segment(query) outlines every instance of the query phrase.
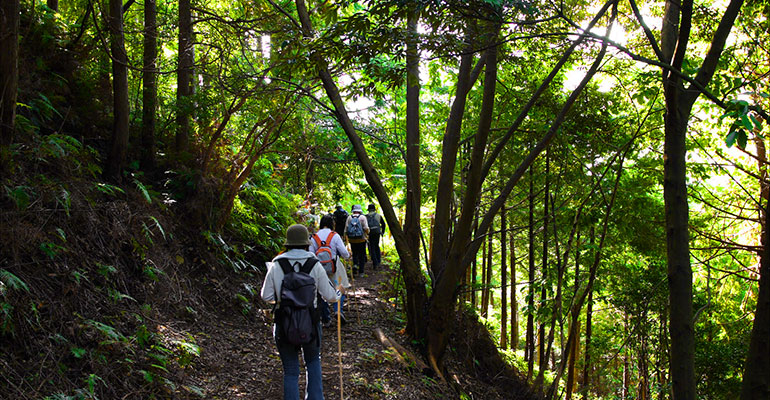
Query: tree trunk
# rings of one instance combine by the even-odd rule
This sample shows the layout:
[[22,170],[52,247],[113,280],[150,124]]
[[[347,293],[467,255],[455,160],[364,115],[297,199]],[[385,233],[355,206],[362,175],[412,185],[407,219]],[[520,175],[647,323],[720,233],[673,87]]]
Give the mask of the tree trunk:
[[483,318],[487,316],[488,302],[488,294],[487,275],[488,271],[487,266],[487,251],[488,243],[485,239],[482,245],[482,262],[481,291],[481,307],[480,314]]
[[109,4],[110,10],[109,22],[111,43],[113,82],[113,128],[110,151],[104,173],[105,178],[112,180],[120,180],[126,159],[129,137],[129,115],[127,57],[124,44],[122,0],[110,0]]
[[501,264],[501,325],[500,338],[501,340],[500,347],[504,349],[508,349],[507,317],[507,312],[508,308],[507,299],[507,293],[508,289],[507,282],[507,255],[506,226],[506,215],[505,208],[502,208],[500,214],[501,227],[500,236]]
[[535,288],[534,284],[535,280],[535,244],[534,221],[534,165],[529,170],[529,190],[528,203],[529,207],[528,236],[529,249],[528,260],[528,278],[527,315],[526,340],[525,347],[525,358],[528,362],[527,381],[531,379],[534,367],[534,304]]
[[143,170],[148,171],[154,169],[155,165],[155,134],[157,99],[157,67],[156,63],[157,55],[157,19],[156,0],[144,0],[144,6],[145,28],[144,37],[143,70],[142,74],[143,80],[143,99],[142,122],[141,141],[142,147],[140,164]]
[[[549,152],[545,153],[545,173],[543,220],[543,243],[542,264],[541,268],[542,274],[542,279],[539,308],[545,307],[547,300],[547,287],[549,286],[548,265],[549,259],[548,255],[549,237],[549,221],[551,217],[549,208],[550,192],[550,161]],[[538,327],[538,353],[539,369],[538,374],[535,380],[535,386],[539,388],[543,385],[545,371],[548,367],[546,348],[545,326],[547,322],[540,320]]]
[[18,82],[18,43],[20,8],[20,0],[3,0],[0,5],[0,52],[3,56],[0,60],[0,172],[4,173],[10,170],[11,153],[9,148],[14,140],[15,122]]
[[[768,233],[769,229],[765,229],[762,239],[762,249],[760,259],[760,272],[756,311],[744,373],[741,391],[741,400],[758,399],[770,399],[770,237]],[[766,198],[765,203],[766,209],[764,214],[766,218],[770,210],[770,203]]]
[[421,229],[420,220],[421,195],[420,160],[420,101],[419,97],[421,88],[419,77],[419,38],[418,29],[419,19],[418,4],[410,4],[410,8],[407,18],[407,48],[406,63],[407,67],[406,92],[406,189],[406,207],[404,229],[404,233],[409,244],[410,252],[416,256],[420,254],[420,233]]
[[179,24],[178,47],[177,95],[177,112],[176,116],[177,128],[175,143],[175,148],[178,153],[182,153],[188,150],[190,134],[191,130],[190,125],[190,117],[192,108],[193,82],[194,53],[193,40],[193,27],[190,0],[179,0]]
[[[689,211],[686,182],[686,135],[691,109],[700,92],[692,87],[684,88],[681,77],[664,68],[662,77],[666,109],[664,120],[665,139],[664,148],[664,193],[670,314],[669,329],[671,340],[670,366],[672,391],[674,400],[690,400],[696,398],[694,359],[694,328],[692,298],[692,271],[689,255]],[[672,69],[681,70],[684,62],[691,29],[693,2],[689,0],[681,1],[667,0],[661,35],[662,61],[670,63]],[[705,88],[713,76],[728,36],[744,0],[731,0],[713,36],[710,48],[699,69],[694,80]]]
[[[380,205],[392,236],[400,259],[407,299],[406,306],[407,318],[417,322],[411,325],[414,330],[406,332],[417,340],[424,340],[426,336],[426,315],[424,307],[428,302],[425,280],[420,267],[418,255],[413,255],[410,250],[403,230],[387,192],[369,157],[362,141],[358,135],[345,107],[337,86],[329,71],[328,65],[318,52],[312,52],[310,56],[316,67],[326,93],[334,108],[335,116],[349,140],[358,159],[367,182],[371,188]],[[303,36],[309,38],[313,36],[312,26],[306,5],[304,0],[295,0]],[[430,359],[432,368],[438,369],[437,365]]]
[[59,1],[57,0],[47,0],[47,7],[53,11],[56,12],[58,12],[59,6]]
[[591,383],[591,376],[593,368],[591,357],[592,326],[593,308],[593,290],[588,293],[586,313],[586,327],[584,353],[583,386],[581,391],[583,399],[587,399]]
[[[586,324],[584,352],[583,385],[581,389],[582,397],[584,400],[588,398],[588,392],[590,388],[592,367],[591,362],[591,351],[592,325],[593,291],[589,291],[588,296],[586,314]],[[590,227],[590,238],[589,242],[592,249],[594,249],[595,237],[595,230],[593,226]]]
[[511,233],[509,246],[510,246],[511,255],[510,262],[510,272],[511,280],[510,291],[511,297],[510,304],[511,336],[510,341],[511,349],[515,351],[518,349],[519,339],[518,314],[517,280],[516,273],[516,263],[515,240],[513,233]]
[[[574,390],[576,374],[575,366],[579,351],[579,333],[580,331],[579,322],[576,324],[570,324],[569,335],[575,337],[572,348],[568,350],[569,363],[568,367],[566,389],[566,395],[568,400],[572,399],[572,394]],[[581,252],[580,231],[577,231],[576,236],[575,265],[575,278],[573,288],[573,298],[577,298],[580,284],[580,258]]]

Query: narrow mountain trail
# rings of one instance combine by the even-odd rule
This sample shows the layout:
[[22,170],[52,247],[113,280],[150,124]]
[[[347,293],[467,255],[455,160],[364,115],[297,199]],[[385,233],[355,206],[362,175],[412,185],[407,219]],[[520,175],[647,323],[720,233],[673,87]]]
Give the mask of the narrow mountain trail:
[[[272,338],[269,311],[252,313],[245,317],[231,309],[173,323],[166,326],[168,337],[192,338],[201,349],[200,354],[186,370],[180,372],[185,385],[177,389],[176,397],[185,398],[228,399],[282,399],[282,376],[281,363]],[[374,333],[375,328],[380,328],[387,337],[407,347],[406,338],[398,333],[402,326],[394,305],[383,298],[395,273],[385,265],[376,271],[369,268],[365,274],[353,280],[345,306],[347,323],[341,327],[342,349],[342,399],[450,399],[459,397],[449,385],[438,382],[417,371],[410,371],[401,364],[393,353],[385,349]],[[321,355],[325,399],[340,399],[340,374],[336,322],[324,328]],[[301,367],[300,387],[304,388],[304,367]],[[258,289],[262,282],[251,282]]]

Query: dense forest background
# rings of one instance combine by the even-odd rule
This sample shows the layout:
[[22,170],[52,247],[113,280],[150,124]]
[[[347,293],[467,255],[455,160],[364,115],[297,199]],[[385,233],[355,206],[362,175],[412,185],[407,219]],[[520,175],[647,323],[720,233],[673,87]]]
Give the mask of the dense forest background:
[[3,0],[0,9],[0,205],[0,336],[2,340],[0,391],[7,398],[112,398],[111,392],[163,397],[200,351],[192,338],[170,340],[150,321],[166,309],[184,318],[196,318],[196,304],[213,290],[218,305],[252,316],[262,307],[251,285],[264,273],[264,263],[279,251],[286,227],[312,211],[329,212],[335,204],[377,204],[392,231],[385,244],[397,271],[395,302],[402,313],[404,330],[439,381],[452,385],[446,361],[458,312],[471,310],[488,327],[503,359],[544,398],[695,399],[770,399],[770,249],[767,245],[768,173],[765,139],[770,101],[770,4],[765,0],[695,1],[386,0],[364,1],[73,0]]

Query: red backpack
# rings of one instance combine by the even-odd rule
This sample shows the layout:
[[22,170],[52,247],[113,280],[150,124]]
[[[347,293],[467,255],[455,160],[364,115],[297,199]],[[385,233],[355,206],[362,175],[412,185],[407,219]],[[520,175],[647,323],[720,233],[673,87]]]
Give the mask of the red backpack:
[[321,264],[328,275],[333,275],[336,271],[336,265],[331,248],[329,245],[336,232],[331,230],[325,241],[321,240],[317,233],[312,236],[317,245],[317,249],[315,253],[316,257]]

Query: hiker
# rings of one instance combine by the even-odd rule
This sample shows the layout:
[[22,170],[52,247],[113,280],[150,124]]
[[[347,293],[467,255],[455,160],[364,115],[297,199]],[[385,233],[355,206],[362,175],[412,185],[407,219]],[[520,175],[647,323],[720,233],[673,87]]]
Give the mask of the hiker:
[[[316,254],[316,257],[324,263],[322,258],[328,257],[330,266],[324,266],[327,275],[334,286],[346,289],[350,287],[346,271],[341,259],[350,259],[350,255],[344,244],[342,237],[333,230],[335,222],[333,214],[325,214],[320,221],[320,228],[318,232],[311,236],[310,252]],[[324,324],[329,323],[333,316],[328,305],[321,309],[322,315],[321,317]],[[344,309],[344,301],[345,297],[343,293],[335,312],[339,312],[340,309]],[[344,313],[340,313],[340,318],[342,323],[347,323]],[[328,251],[328,256],[323,252]]]
[[334,229],[340,236],[344,238],[345,228],[348,216],[348,214],[341,204],[337,204],[336,209],[333,214],[334,216],[335,225]]
[[373,269],[377,269],[381,264],[380,237],[386,232],[386,224],[384,218],[376,212],[375,204],[369,204],[368,209],[368,213],[366,216],[369,228],[368,243],[369,255],[371,259]]
[[351,213],[346,220],[345,227],[345,234],[351,247],[353,262],[353,274],[362,274],[364,271],[364,267],[367,260],[366,249],[366,242],[369,231],[368,223],[366,218],[362,213],[362,209],[361,205],[353,205]]
[[[285,245],[286,251],[275,257],[268,270],[261,292],[261,297],[269,303],[275,303],[275,323],[273,329],[275,341],[283,366],[283,382],[284,400],[299,400],[299,354],[302,350],[306,371],[305,400],[320,400],[324,399],[320,354],[322,334],[319,314],[316,302],[318,295],[330,302],[338,302],[340,294],[330,282],[322,266],[311,252],[306,251],[310,245],[308,229],[303,225],[295,224],[287,229]],[[308,290],[307,281],[314,283],[314,288]],[[306,303],[309,307],[302,307],[296,303]],[[293,289],[297,285],[299,289]]]

